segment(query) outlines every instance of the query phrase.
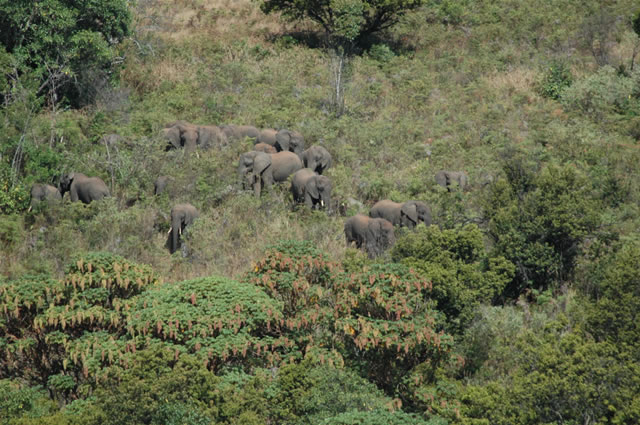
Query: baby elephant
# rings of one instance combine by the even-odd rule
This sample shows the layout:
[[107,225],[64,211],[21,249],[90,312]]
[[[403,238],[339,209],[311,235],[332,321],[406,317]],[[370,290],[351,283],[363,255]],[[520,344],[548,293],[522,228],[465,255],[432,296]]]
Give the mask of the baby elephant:
[[358,214],[345,221],[344,229],[347,245],[355,242],[357,248],[364,247],[370,259],[381,254],[395,243],[395,238],[393,224],[386,219],[378,218],[371,218],[362,214]]
[[295,202],[300,203],[304,202],[309,208],[316,209],[320,208],[331,209],[331,198],[332,184],[328,177],[317,174],[309,168],[305,168],[298,171],[293,175],[291,189],[293,196]]
[[170,253],[173,254],[181,245],[180,237],[187,226],[192,224],[195,219],[199,216],[197,209],[192,205],[188,203],[180,204],[174,206],[171,211],[171,227],[168,233],[169,235],[167,243]]
[[63,176],[60,182],[61,195],[64,196],[65,192],[69,191],[71,201],[75,202],[79,200],[86,204],[88,204],[93,201],[100,200],[111,195],[110,194],[109,189],[102,179],[95,177],[88,177],[81,173],[73,173],[73,172]]
[[332,158],[329,152],[322,146],[314,145],[302,152],[302,159],[306,167],[311,169],[319,174],[323,174],[324,171],[330,167],[332,162]]
[[62,200],[62,196],[59,190],[54,186],[47,184],[41,184],[37,183],[32,186],[31,191],[31,201],[30,206],[28,211],[31,211],[34,206],[43,201],[50,203]]
[[431,225],[432,221],[432,216],[430,207],[424,203],[419,201],[409,201],[402,203],[397,203],[390,200],[380,200],[371,209],[369,215],[373,218],[382,218],[386,219],[396,226],[403,226],[412,229],[418,224],[422,222],[427,226]]
[[154,195],[160,195],[164,192],[171,181],[171,177],[167,176],[160,176],[155,180],[154,185]]

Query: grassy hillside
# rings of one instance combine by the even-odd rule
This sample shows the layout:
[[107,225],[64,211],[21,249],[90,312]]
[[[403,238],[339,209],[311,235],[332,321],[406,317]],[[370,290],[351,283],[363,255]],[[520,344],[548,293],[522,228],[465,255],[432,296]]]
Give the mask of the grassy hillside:
[[[118,47],[119,64],[109,80],[96,78],[92,101],[78,110],[61,101],[55,108],[23,93],[0,109],[0,143],[4,144],[0,225],[0,273],[7,282],[43,272],[52,279],[69,279],[69,265],[88,252],[107,252],[150,267],[159,281],[170,283],[213,276],[245,283],[269,247],[281,240],[307,241],[326,260],[351,273],[381,264],[406,263],[434,285],[428,302],[448,317],[433,328],[453,335],[451,353],[460,354],[464,366],[453,366],[453,355],[428,376],[429,386],[412,385],[418,365],[400,381],[367,374],[372,364],[390,367],[380,358],[354,355],[343,380],[367,379],[379,406],[403,400],[407,411],[453,423],[584,423],[595,418],[633,423],[640,402],[631,390],[638,359],[636,329],[609,339],[616,320],[635,320],[632,310],[610,319],[593,319],[608,309],[598,302],[628,283],[625,294],[637,291],[637,266],[632,266],[640,222],[640,69],[635,63],[640,41],[630,24],[638,5],[629,0],[609,2],[561,0],[435,1],[404,16],[396,26],[366,41],[348,61],[344,114],[337,117],[332,106],[331,57],[322,46],[319,28],[308,22],[289,22],[277,15],[264,15],[254,0],[139,0],[134,9],[134,33]],[[333,166],[327,173],[334,183],[332,215],[294,206],[286,183],[257,199],[239,187],[236,159],[251,148],[251,142],[235,142],[188,155],[182,150],[167,151],[160,130],[175,119],[201,124],[239,124],[300,130],[307,145],[320,144],[332,152]],[[384,198],[400,201],[419,198],[431,206],[437,228],[399,231],[396,249],[373,262],[344,243],[343,220]],[[590,382],[598,383],[612,358],[619,360],[620,396],[612,406],[631,404],[627,416],[601,412],[579,413],[580,407],[601,402],[569,395],[573,382],[567,377],[565,393],[551,395],[562,377],[544,369],[550,362],[580,377],[571,362],[597,351]],[[69,202],[28,212],[28,190],[36,181],[53,183],[68,170],[102,177],[114,197],[87,205]],[[172,205],[191,202],[201,213],[187,233],[185,247],[171,256],[165,246]],[[536,409],[529,395],[533,388],[552,399],[572,400],[568,422]],[[471,184],[467,191],[450,193],[435,183],[434,174],[441,169],[466,171]],[[262,371],[229,384],[252,387],[256,394],[270,394]],[[153,197],[153,181],[162,174],[174,177],[166,194]],[[116,393],[101,392],[107,413]],[[235,400],[218,381],[217,397]],[[110,133],[122,137],[111,145],[102,137]],[[228,414],[226,423],[249,423]],[[136,332],[121,330],[121,338],[135,338]],[[280,411],[282,423],[297,423]],[[338,352],[350,344],[333,341]],[[333,423],[361,423],[350,417]],[[619,352],[600,345],[609,340]]]

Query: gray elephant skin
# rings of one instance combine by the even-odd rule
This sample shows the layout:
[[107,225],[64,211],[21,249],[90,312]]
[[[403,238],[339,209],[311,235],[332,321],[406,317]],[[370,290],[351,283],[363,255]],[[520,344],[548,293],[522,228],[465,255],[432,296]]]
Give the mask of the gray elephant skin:
[[180,148],[183,147],[187,152],[191,152],[199,146],[205,149],[215,146],[222,146],[226,145],[228,141],[227,136],[220,127],[209,125],[196,125],[181,120],[167,124],[162,132],[168,143],[167,150]]
[[266,143],[260,142],[256,144],[255,144],[253,149],[256,151],[267,153],[277,153],[277,151],[274,146]]
[[259,134],[258,138],[256,140],[257,143],[263,143],[274,147],[275,149],[276,140],[276,136],[278,132],[277,130],[270,128],[266,128],[268,129],[262,129]]
[[305,168],[298,171],[293,175],[291,189],[294,201],[298,203],[304,202],[306,206],[312,209],[324,208],[330,210],[332,185],[329,178],[318,174],[309,168]]
[[393,224],[387,220],[380,218],[372,218],[362,214],[358,214],[347,219],[344,225],[344,229],[347,245],[355,242],[357,248],[364,248],[370,258],[373,258],[381,254],[395,243],[395,237]]
[[172,180],[171,177],[167,176],[160,176],[155,180],[154,185],[154,195],[158,196],[162,194],[166,189],[169,184]]
[[278,182],[286,181],[288,177],[304,167],[302,161],[296,153],[283,151],[275,154],[270,154],[272,166],[272,171],[273,181]]
[[458,185],[459,189],[464,191],[468,185],[468,178],[465,172],[457,171],[447,171],[441,170],[436,173],[435,178],[437,184],[445,188],[450,192],[454,189],[454,184]]
[[247,125],[237,125],[230,124],[226,125],[221,125],[220,128],[226,136],[228,140],[242,140],[246,138],[254,139],[254,141],[258,139],[260,132],[256,127]]
[[62,197],[68,191],[72,202],[80,201],[87,204],[104,198],[110,196],[109,189],[102,179],[95,177],[89,177],[81,173],[76,173],[72,172],[65,175],[61,178],[60,185],[60,189]]
[[281,129],[276,133],[276,137],[275,148],[280,152],[293,152],[301,157],[303,152],[305,148],[304,142],[304,138],[301,133],[295,131],[291,131],[286,129]]
[[62,195],[58,189],[54,186],[47,184],[41,184],[37,183],[32,186],[31,191],[31,199],[30,203],[29,212],[34,207],[41,202],[45,201],[49,203],[58,202],[62,200]]
[[432,214],[429,206],[422,202],[413,200],[402,203],[398,203],[390,200],[380,200],[371,209],[369,215],[373,218],[383,218],[389,221],[395,226],[403,226],[412,229],[419,223],[423,223],[427,226],[432,225]]
[[323,174],[323,172],[331,166],[332,162],[332,158],[330,154],[324,147],[315,145],[303,151],[302,155],[302,159],[305,167],[309,168],[319,174]]
[[195,219],[199,216],[197,209],[192,205],[188,203],[176,204],[171,210],[170,217],[171,215],[171,226],[167,243],[170,253],[172,254],[181,247],[181,237],[186,227],[192,224]]
[[272,166],[272,159],[270,154],[257,151],[251,151],[241,155],[238,162],[238,173],[242,181],[243,188],[246,189],[252,188],[256,197],[259,197],[263,189],[268,188],[273,184]]

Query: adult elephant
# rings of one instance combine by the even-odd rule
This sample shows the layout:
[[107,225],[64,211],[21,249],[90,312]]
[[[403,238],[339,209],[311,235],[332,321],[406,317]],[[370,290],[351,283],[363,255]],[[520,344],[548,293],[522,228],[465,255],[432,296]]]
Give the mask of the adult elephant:
[[198,143],[199,134],[198,131],[198,126],[184,121],[180,120],[167,124],[162,131],[168,143],[167,150],[174,148],[178,148],[183,147],[188,152],[194,151]]
[[71,201],[75,202],[79,200],[88,205],[90,202],[100,200],[111,195],[110,194],[109,189],[102,179],[95,177],[88,177],[81,173],[72,172],[65,175],[61,178],[60,185],[60,190],[62,197],[67,192],[69,192]]
[[371,209],[369,215],[373,218],[383,218],[389,221],[395,226],[403,226],[412,229],[421,222],[428,226],[432,223],[432,215],[430,207],[424,203],[419,201],[409,201],[402,203],[397,203],[390,200],[380,200]]
[[272,167],[273,182],[281,182],[286,181],[288,177],[304,167],[302,161],[294,152],[279,152],[274,154],[270,154]]
[[382,218],[372,218],[362,214],[358,214],[347,219],[344,225],[344,229],[347,245],[355,242],[357,248],[364,248],[370,258],[373,258],[381,254],[395,243],[395,238],[393,224],[387,220]]
[[59,190],[54,186],[47,184],[41,184],[37,183],[32,186],[31,191],[31,197],[30,206],[28,211],[31,211],[33,207],[41,202],[46,201],[49,203],[60,201],[62,200],[62,196]]
[[301,133],[295,131],[291,131],[286,129],[281,129],[276,133],[276,137],[275,148],[279,151],[285,151],[293,152],[301,157],[304,150],[304,138]]
[[188,203],[175,205],[171,210],[171,227],[169,231],[168,244],[170,253],[173,254],[181,245],[181,237],[186,227],[192,224],[195,219],[199,216],[197,209],[192,205]]
[[210,125],[203,125],[201,126],[197,126],[197,130],[198,134],[197,143],[200,147],[205,149],[209,148],[213,146],[225,146],[228,144],[228,140],[227,136],[218,126]]
[[272,160],[271,155],[263,152],[255,151],[251,151],[241,155],[238,164],[238,173],[243,182],[244,189],[252,188],[256,197],[260,197],[261,191],[265,188],[269,188],[273,183],[272,166]]
[[330,167],[332,162],[332,158],[330,154],[324,147],[315,145],[303,151],[302,155],[302,159],[305,167],[309,168],[319,174],[323,174],[324,171]]
[[457,184],[460,189],[464,191],[468,184],[468,178],[465,172],[459,171],[447,171],[441,170],[436,173],[435,178],[437,184],[445,188],[450,192],[454,189],[454,184]]
[[242,140],[248,137],[249,138],[255,140],[259,137],[260,131],[256,127],[247,125],[236,125],[231,124],[219,126],[220,128],[229,140]]
[[331,198],[332,184],[328,177],[316,174],[314,171],[308,168],[304,168],[294,173],[292,180],[291,189],[293,195],[294,201],[300,203],[304,202],[309,208],[315,209],[322,208],[331,209]]

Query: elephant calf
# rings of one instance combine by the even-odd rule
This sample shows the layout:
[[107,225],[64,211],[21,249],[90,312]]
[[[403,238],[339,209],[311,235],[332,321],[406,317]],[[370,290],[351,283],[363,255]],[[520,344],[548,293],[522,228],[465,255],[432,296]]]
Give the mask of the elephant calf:
[[308,207],[313,209],[322,208],[331,209],[331,198],[332,184],[328,177],[316,174],[314,171],[308,168],[304,168],[296,172],[293,176],[291,186],[291,190],[293,195],[294,201],[300,203],[304,202]]
[[261,191],[265,188],[269,188],[273,183],[272,166],[272,159],[270,155],[266,153],[257,151],[251,151],[241,155],[238,164],[238,174],[242,180],[244,189],[252,188],[256,197],[260,197]]
[[79,200],[88,205],[90,202],[100,200],[111,195],[110,194],[109,189],[103,180],[97,177],[88,177],[81,173],[75,173],[71,172],[63,176],[60,182],[60,188],[62,197],[67,192],[69,192],[71,201],[75,202]]
[[154,185],[154,195],[159,195],[163,193],[169,184],[172,179],[168,176],[160,176],[155,180]]
[[309,168],[319,174],[323,174],[324,171],[330,167],[332,162],[332,158],[330,154],[324,147],[315,145],[303,151],[302,155],[302,159],[305,167]]
[[457,184],[460,189],[464,191],[467,187],[468,183],[468,178],[465,172],[459,171],[447,171],[441,170],[436,173],[435,178],[437,184],[445,188],[450,192],[454,189],[454,184]]
[[373,258],[381,254],[395,243],[395,237],[393,224],[386,219],[378,218],[371,218],[362,214],[358,214],[347,219],[344,225],[344,229],[347,245],[355,242],[357,248],[364,248],[370,258]]
[[191,225],[195,219],[199,216],[197,209],[192,205],[188,203],[180,204],[174,206],[171,211],[171,227],[168,233],[169,234],[167,243],[170,253],[173,254],[181,245],[181,236],[187,226]]
[[43,201],[47,201],[49,203],[63,200],[62,199],[62,195],[58,189],[54,186],[47,184],[41,184],[37,183],[32,186],[31,191],[31,199],[30,206],[28,211],[31,211],[33,207]]
[[422,202],[418,201],[408,201],[404,203],[397,203],[390,200],[380,200],[371,209],[369,215],[373,218],[383,218],[389,221],[395,226],[403,226],[412,229],[421,222],[428,226],[432,224],[432,215],[430,207]]

